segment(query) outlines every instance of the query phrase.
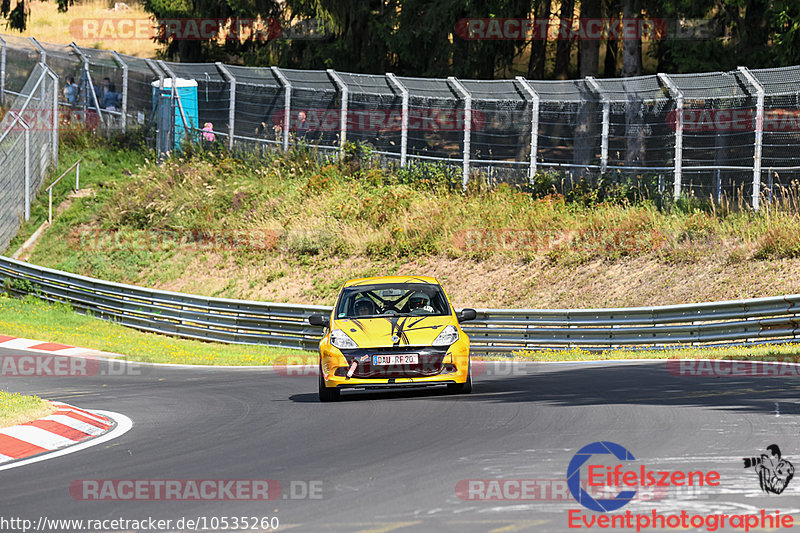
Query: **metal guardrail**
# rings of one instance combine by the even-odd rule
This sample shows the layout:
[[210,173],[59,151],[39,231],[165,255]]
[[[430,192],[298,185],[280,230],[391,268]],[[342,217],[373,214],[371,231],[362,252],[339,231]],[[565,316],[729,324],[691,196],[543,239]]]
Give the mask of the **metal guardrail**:
[[[480,309],[476,320],[465,324],[463,329],[470,336],[473,353],[505,353],[527,349],[580,347],[586,349],[652,346],[674,347],[679,345],[769,341],[784,342],[795,339],[800,335],[800,294],[766,298],[654,307],[565,310]],[[273,303],[207,297],[114,283],[38,266],[0,256],[0,274],[7,292],[16,295],[34,294],[45,300],[67,302],[80,311],[141,330],[200,340],[315,350],[323,332],[321,328],[309,325],[307,319],[312,313],[330,313],[332,307]]]

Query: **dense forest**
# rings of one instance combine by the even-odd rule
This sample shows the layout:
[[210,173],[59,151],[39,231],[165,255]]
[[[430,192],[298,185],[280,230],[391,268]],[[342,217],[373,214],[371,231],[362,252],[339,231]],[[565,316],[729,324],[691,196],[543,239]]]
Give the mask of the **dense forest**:
[[[180,32],[162,32],[160,41],[164,58],[193,62],[218,60],[249,65],[275,65],[291,68],[326,68],[365,73],[392,72],[403,75],[493,79],[522,75],[532,79],[566,79],[580,76],[625,77],[656,72],[674,73],[733,69],[740,64],[754,68],[800,64],[800,0],[276,0],[143,0],[143,6],[157,20],[211,19],[248,21],[244,30],[213,39],[180,38]],[[12,28],[25,27],[27,6],[24,0],[0,1],[0,13]],[[583,33],[587,20],[603,26],[606,30]],[[75,0],[56,0],[65,12]],[[536,25],[532,21],[550,21],[549,30]],[[625,31],[632,26],[656,31]],[[516,31],[528,21],[527,31]],[[258,25],[271,31],[257,31]]]

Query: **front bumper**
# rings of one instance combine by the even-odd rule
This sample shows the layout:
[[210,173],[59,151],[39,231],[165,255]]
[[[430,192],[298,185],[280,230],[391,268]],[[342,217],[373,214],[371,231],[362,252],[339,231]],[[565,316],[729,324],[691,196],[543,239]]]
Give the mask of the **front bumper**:
[[[321,365],[323,379],[327,388],[379,388],[412,387],[465,383],[469,375],[469,341],[458,341],[449,347],[421,347],[401,346],[389,348],[370,348],[342,351],[332,347],[328,350],[321,349]],[[419,363],[415,365],[372,365],[372,355],[417,354]],[[355,360],[357,366],[351,377],[347,377],[347,372]]]

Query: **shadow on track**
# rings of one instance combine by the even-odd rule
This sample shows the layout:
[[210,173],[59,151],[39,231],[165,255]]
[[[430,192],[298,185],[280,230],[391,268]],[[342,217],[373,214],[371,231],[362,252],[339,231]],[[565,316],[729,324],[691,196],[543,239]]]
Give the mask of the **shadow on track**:
[[[665,362],[588,364],[577,366],[560,366],[544,364],[505,365],[506,375],[499,375],[488,363],[484,375],[474,377],[475,388],[470,395],[450,395],[444,387],[367,391],[342,391],[341,402],[353,402],[377,400],[404,400],[420,398],[439,401],[513,403],[544,403],[563,406],[629,405],[682,406],[761,413],[774,412],[776,402],[781,402],[781,414],[800,414],[800,404],[795,403],[800,395],[800,376],[762,376],[712,377],[680,376],[669,373]],[[289,400],[300,403],[314,403],[318,401],[316,393],[292,395]]]

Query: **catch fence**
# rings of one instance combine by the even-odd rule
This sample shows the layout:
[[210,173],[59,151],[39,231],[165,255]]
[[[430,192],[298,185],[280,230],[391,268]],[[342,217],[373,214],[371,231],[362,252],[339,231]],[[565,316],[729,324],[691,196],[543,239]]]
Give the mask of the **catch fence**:
[[0,122],[0,250],[4,250],[16,234],[21,221],[30,219],[31,203],[51,167],[58,163],[58,79],[54,72],[43,63],[34,63],[31,71],[24,80],[20,80],[21,85],[16,93],[8,96],[8,109]]
[[[742,198],[758,209],[763,198],[774,198],[800,175],[800,66],[691,74],[661,74],[619,79],[529,80],[520,77],[504,80],[475,80],[423,78],[267,67],[246,67],[216,63],[177,63],[151,60],[72,45],[55,45],[4,35],[0,47],[4,60],[0,66],[0,93],[6,98],[21,93],[23,84],[38,61],[47,64],[62,80],[73,75],[81,91],[69,108],[81,118],[111,129],[126,129],[137,125],[170,130],[159,135],[161,150],[171,149],[187,129],[199,139],[214,139],[232,148],[256,147],[287,150],[292,144],[302,142],[317,146],[322,152],[336,154],[348,140],[367,143],[389,163],[404,166],[431,161],[460,168],[464,184],[481,174],[492,182],[531,183],[538,171],[559,170],[570,184],[580,180],[647,178],[675,197],[685,195],[715,200]],[[103,78],[116,85],[119,96],[116,104],[103,108]],[[191,81],[191,96],[172,88],[172,77]],[[159,115],[159,103],[168,102],[169,108]]]

